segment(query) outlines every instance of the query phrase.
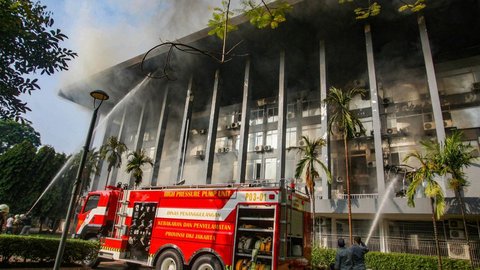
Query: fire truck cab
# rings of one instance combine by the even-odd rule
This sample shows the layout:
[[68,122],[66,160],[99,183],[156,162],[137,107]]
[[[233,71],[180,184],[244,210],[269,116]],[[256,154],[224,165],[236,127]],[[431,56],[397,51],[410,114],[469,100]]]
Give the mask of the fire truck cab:
[[[285,185],[283,180],[277,183],[258,181],[247,184],[235,184],[192,186],[171,186],[144,188],[137,190],[126,190],[110,187],[103,191],[90,192],[79,214],[76,235],[84,239],[91,239],[95,236],[100,236],[101,247],[98,256],[99,260],[118,260],[133,264],[154,267],[158,269],[181,270],[188,267],[193,270],[248,270],[302,269],[309,265],[311,249],[311,231],[312,226],[309,197],[294,188]],[[97,260],[91,265],[97,265]]]

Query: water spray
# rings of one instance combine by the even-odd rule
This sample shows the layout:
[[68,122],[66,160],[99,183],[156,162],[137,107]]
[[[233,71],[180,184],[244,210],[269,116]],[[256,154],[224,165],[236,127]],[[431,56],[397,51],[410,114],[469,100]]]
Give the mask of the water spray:
[[75,155],[71,155],[71,156],[67,161],[57,173],[48,185],[35,202],[31,208],[27,211],[26,215],[28,215],[34,208],[43,197],[46,193],[60,177],[61,176],[62,176],[65,170],[70,166],[74,159]]
[[380,218],[380,216],[388,198],[394,187],[394,185],[397,181],[399,172],[399,170],[403,170],[402,187],[403,187],[405,183],[406,173],[407,175],[407,170],[401,167],[413,168],[413,167],[406,165],[396,165],[394,166],[389,166],[387,174],[387,179],[390,179],[390,173],[392,169],[396,169],[395,170],[394,172],[395,176],[389,184],[385,191],[380,204],[378,211],[377,211],[371,226],[367,237],[365,243],[367,245]]
[[107,121],[113,113],[123,106],[126,101],[131,99],[140,89],[143,89],[143,86],[151,80],[150,76],[150,72],[144,79],[133,88],[118,102],[114,105],[114,106],[108,113],[97,125],[94,130],[95,131],[100,127],[102,127]]

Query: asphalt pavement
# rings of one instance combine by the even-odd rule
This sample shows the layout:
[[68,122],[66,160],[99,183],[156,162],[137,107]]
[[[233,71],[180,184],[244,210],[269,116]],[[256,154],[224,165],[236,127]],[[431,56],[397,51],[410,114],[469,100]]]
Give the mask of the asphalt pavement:
[[[94,268],[97,270],[128,270],[132,269],[127,266],[127,264],[122,262],[109,261],[107,262],[101,262],[98,267]],[[93,269],[89,267],[75,266],[77,267],[60,267],[61,270],[88,270]],[[50,270],[53,268],[10,268],[17,270],[17,269],[26,270]],[[152,270],[152,268],[144,267],[139,267],[138,270]]]

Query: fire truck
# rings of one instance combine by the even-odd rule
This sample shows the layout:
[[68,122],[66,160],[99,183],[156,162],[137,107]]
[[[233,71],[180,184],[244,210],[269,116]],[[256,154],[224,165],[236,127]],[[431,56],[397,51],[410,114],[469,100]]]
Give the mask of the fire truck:
[[312,226],[309,197],[291,185],[285,185],[284,181],[273,183],[265,181],[257,181],[245,184],[236,184],[189,186],[171,186],[153,187],[131,190],[108,186],[105,190],[89,192],[77,217],[76,236],[83,239],[100,239],[101,246],[97,257],[89,263],[96,267],[101,260],[114,260],[123,261],[132,266],[142,265],[162,270],[181,270],[185,268],[196,270],[251,270],[301,269],[308,267],[310,259]]

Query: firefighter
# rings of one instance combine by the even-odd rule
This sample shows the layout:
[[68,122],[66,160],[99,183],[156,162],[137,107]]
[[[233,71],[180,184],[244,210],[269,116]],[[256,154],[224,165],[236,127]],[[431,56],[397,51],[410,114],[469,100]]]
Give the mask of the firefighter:
[[3,226],[6,221],[9,211],[9,206],[5,204],[0,204],[0,233],[4,232],[3,231]]

